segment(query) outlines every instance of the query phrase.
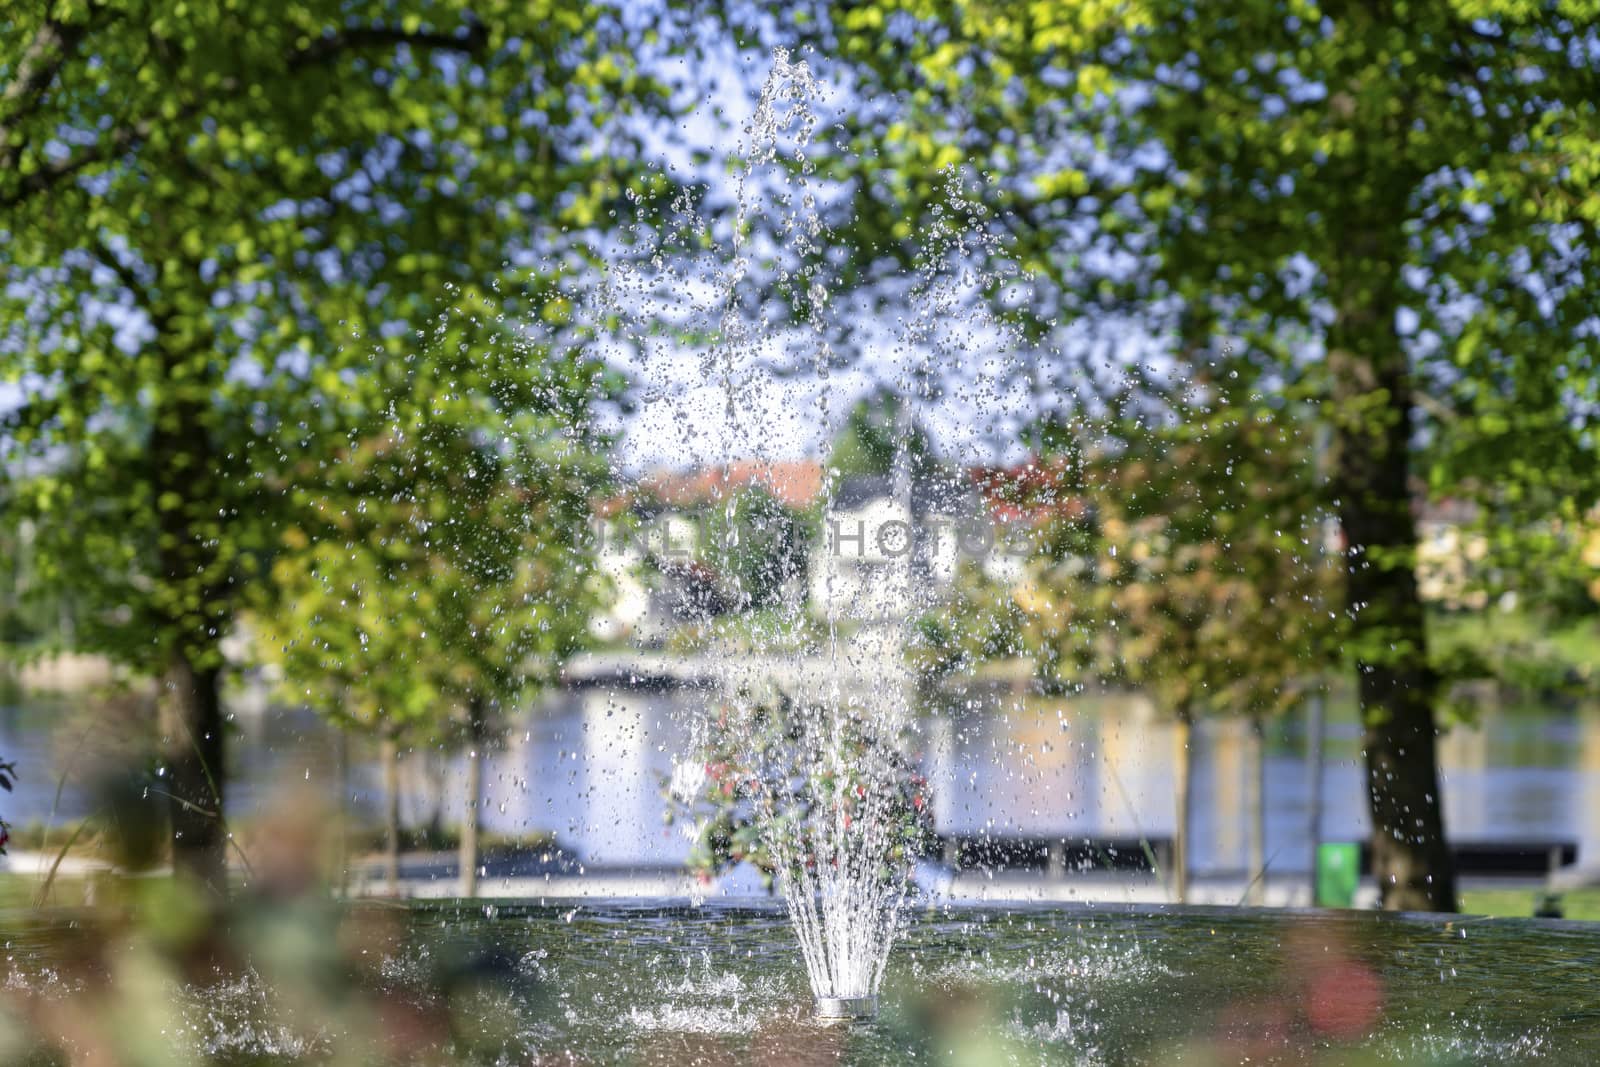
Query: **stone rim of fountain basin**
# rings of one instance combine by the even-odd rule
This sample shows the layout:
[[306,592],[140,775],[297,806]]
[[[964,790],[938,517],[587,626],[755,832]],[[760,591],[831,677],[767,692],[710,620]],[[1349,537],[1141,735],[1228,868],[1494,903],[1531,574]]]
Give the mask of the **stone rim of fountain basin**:
[[851,997],[819,996],[815,998],[815,1013],[818,1020],[831,1023],[838,1023],[869,1020],[876,1017],[878,1010],[878,997],[874,995]]

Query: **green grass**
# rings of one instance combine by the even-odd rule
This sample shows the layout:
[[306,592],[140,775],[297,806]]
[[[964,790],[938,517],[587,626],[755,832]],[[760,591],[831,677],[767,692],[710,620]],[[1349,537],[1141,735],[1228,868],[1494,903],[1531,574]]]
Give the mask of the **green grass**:
[[1455,614],[1431,613],[1428,625],[1432,656],[1448,670],[1461,670],[1499,680],[1502,684],[1529,692],[1565,693],[1571,696],[1592,696],[1600,679],[1593,666],[1600,661],[1600,626],[1593,617],[1550,621],[1526,611],[1488,611]]
[[1570,619],[1552,622],[1525,611],[1486,610],[1468,613],[1432,613],[1429,619],[1430,637],[1437,642],[1471,644],[1490,651],[1511,644],[1535,647],[1558,659],[1578,664],[1591,663],[1600,651],[1600,629],[1593,619]]
[[[1483,889],[1462,891],[1460,903],[1462,913],[1505,917],[1530,917],[1543,891],[1528,889]],[[1560,893],[1564,918],[1600,922],[1600,888],[1586,888]]]

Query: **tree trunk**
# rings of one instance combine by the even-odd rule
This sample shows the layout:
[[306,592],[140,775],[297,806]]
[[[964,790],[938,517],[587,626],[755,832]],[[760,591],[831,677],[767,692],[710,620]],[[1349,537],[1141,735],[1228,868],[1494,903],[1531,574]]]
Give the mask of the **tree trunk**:
[[[221,484],[209,447],[204,382],[190,382],[191,388],[168,391],[173,403],[157,405],[148,446],[143,454],[159,509],[156,548],[158,601],[164,611],[155,632],[164,645],[159,712],[175,878],[197,885],[216,902],[228,894],[228,863],[225,812],[225,739],[220,697],[221,654],[217,641],[229,618],[228,601],[233,592],[226,569],[219,564],[218,536],[205,527],[216,520]],[[157,331],[156,347],[169,370],[181,365],[191,350],[172,347],[176,342],[168,333],[177,314],[168,306],[145,308]]]
[[398,757],[398,741],[392,733],[386,733],[382,738],[380,745],[384,793],[384,870],[386,893],[393,898],[399,895],[400,819],[400,791]]
[[1328,366],[1332,379],[1335,459],[1333,477],[1339,519],[1347,544],[1347,599],[1352,621],[1350,643],[1356,658],[1372,831],[1372,867],[1385,909],[1454,911],[1456,899],[1452,862],[1444,837],[1432,702],[1435,685],[1428,663],[1424,610],[1415,581],[1416,530],[1411,510],[1410,461],[1412,392],[1407,357],[1395,329],[1399,264],[1404,259],[1396,228],[1386,240],[1383,227],[1349,228],[1335,281],[1339,304],[1329,339]]
[[479,809],[482,779],[483,744],[486,733],[485,710],[481,702],[475,698],[468,703],[468,732],[464,771],[465,785],[464,794],[465,804],[460,834],[459,862],[460,874],[460,895],[466,899],[477,896],[479,853]]
[[1177,715],[1174,731],[1174,746],[1175,830],[1173,855],[1174,893],[1178,903],[1187,903],[1189,872],[1189,835],[1193,796],[1191,751],[1192,721],[1189,709],[1181,709]]
[[1250,905],[1261,906],[1266,901],[1265,795],[1265,746],[1264,725],[1260,716],[1251,716],[1249,723],[1250,738],[1247,789],[1247,810],[1249,814],[1248,839],[1247,843],[1249,887],[1245,899]]
[[336,735],[335,755],[337,764],[337,799],[334,813],[338,824],[336,847],[337,851],[336,864],[338,892],[341,897],[348,897],[350,885],[350,823],[349,812],[350,780],[349,733],[341,728]]
[[189,657],[179,652],[173,656],[162,679],[159,708],[163,741],[163,767],[169,811],[174,875],[199,887],[210,897],[220,902],[228,891],[225,823],[223,819],[225,747],[217,668],[196,668]]

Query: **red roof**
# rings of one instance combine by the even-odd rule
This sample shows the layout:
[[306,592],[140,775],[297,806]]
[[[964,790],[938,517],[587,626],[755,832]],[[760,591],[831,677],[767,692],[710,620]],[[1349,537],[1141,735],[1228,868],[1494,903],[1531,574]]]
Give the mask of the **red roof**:
[[686,471],[655,471],[641,478],[635,487],[619,495],[600,502],[595,508],[601,515],[610,516],[641,496],[679,507],[687,507],[723,500],[746,487],[759,486],[788,508],[801,510],[819,497],[823,488],[824,468],[820,463],[808,460],[773,462],[746,460],[700,470]]

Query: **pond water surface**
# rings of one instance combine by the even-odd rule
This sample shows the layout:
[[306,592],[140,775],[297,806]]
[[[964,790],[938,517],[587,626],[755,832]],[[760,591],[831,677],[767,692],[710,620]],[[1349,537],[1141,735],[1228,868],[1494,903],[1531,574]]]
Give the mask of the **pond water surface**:
[[[53,1006],[96,1005],[95,1019],[122,1019],[132,1042],[141,1020],[118,1011],[140,1002],[175,1063],[197,1055],[215,1063],[424,1062],[623,1064],[765,1063],[1098,1064],[1241,1063],[1593,1064],[1600,1061],[1600,926],[1512,920],[1421,919],[1369,914],[1087,907],[928,910],[915,913],[888,969],[881,1016],[874,1023],[832,1028],[812,1021],[805,977],[780,910],[626,905],[546,908],[503,904],[268,908],[235,920],[226,951],[162,972],[160,940],[136,932],[108,938],[78,917],[6,919],[7,979],[0,997],[0,1035],[13,1063],[45,1063]],[[299,956],[284,949],[285,936],[306,948]]]

